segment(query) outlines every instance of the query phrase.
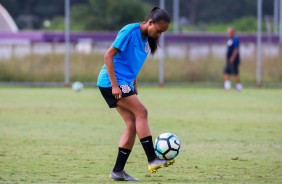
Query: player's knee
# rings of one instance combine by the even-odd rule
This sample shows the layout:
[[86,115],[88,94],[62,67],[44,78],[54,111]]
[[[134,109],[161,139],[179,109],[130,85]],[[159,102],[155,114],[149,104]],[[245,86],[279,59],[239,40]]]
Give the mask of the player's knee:
[[142,109],[141,107],[138,113],[141,118],[143,118],[147,119],[148,115],[148,111],[146,107],[142,107]]
[[142,106],[137,108],[135,109],[137,109],[136,112],[134,112],[136,119],[141,119],[139,118],[143,119],[147,119],[148,115],[148,111],[146,107]]

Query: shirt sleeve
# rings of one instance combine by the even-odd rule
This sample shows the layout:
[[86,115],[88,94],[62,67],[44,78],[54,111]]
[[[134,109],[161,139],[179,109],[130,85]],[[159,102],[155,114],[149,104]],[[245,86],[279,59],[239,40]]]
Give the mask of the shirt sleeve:
[[112,46],[118,49],[123,52],[125,51],[126,47],[127,46],[131,36],[130,33],[130,31],[126,29],[122,29],[118,34],[115,40],[112,44]]
[[234,48],[239,49],[239,39],[238,38],[234,38],[233,41]]

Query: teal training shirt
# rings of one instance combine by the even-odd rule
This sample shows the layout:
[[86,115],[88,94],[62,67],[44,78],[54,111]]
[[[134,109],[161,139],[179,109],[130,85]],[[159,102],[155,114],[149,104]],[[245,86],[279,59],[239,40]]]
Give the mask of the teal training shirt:
[[[119,32],[115,40],[112,44],[112,46],[118,49],[119,53],[114,56],[113,60],[115,72],[116,79],[119,86],[124,85],[128,85],[134,90],[132,83],[136,78],[143,65],[150,50],[148,40],[148,36],[144,39],[142,39],[142,36],[139,23],[134,23],[124,26]],[[100,87],[112,87],[105,64],[101,70],[98,77],[97,84]]]

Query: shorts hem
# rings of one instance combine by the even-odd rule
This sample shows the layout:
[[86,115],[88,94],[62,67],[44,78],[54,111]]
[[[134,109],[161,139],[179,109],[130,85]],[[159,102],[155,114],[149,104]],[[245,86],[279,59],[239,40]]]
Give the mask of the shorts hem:
[[[118,103],[117,105],[118,100],[112,95],[112,87],[107,88],[103,87],[99,87],[101,93],[109,107],[110,108],[114,108],[118,107]],[[135,95],[135,91],[132,90],[126,93],[125,94],[121,88],[122,92],[122,98],[124,98],[130,96]]]

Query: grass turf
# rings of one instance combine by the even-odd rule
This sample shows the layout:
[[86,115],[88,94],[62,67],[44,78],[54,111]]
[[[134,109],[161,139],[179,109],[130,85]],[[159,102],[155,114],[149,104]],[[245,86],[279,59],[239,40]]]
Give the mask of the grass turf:
[[[147,164],[145,155],[137,138],[137,140],[132,153],[125,168],[128,173],[140,179],[144,183],[270,183],[282,183],[282,89],[246,89],[242,94],[234,91],[228,92],[218,89],[163,88],[139,88],[139,96],[147,107],[149,111],[149,118],[154,139],[159,133],[170,132],[175,133],[181,140],[182,148],[174,166],[160,170],[155,174],[150,174],[147,170]],[[124,127],[122,120],[115,110],[110,110],[102,98],[98,89],[85,89],[80,93],[76,93],[70,89],[56,88],[0,88],[0,183],[110,183],[108,176],[113,166],[116,157],[118,141]]]

